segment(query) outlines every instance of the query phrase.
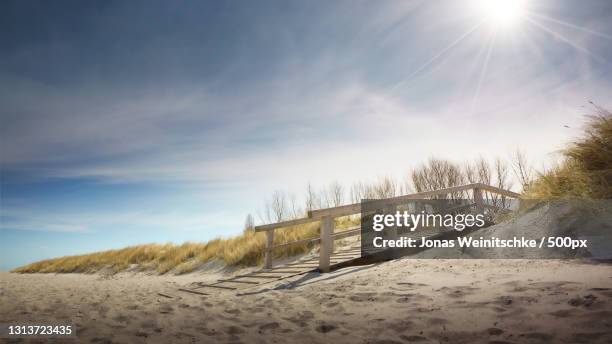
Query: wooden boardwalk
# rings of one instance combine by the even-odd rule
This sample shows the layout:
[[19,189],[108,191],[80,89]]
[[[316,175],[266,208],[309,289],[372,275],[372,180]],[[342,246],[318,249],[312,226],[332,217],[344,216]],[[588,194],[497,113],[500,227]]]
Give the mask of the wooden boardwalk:
[[[179,288],[180,291],[204,295],[212,293],[217,293],[222,290],[231,291],[238,291],[273,283],[278,281],[318,270],[319,262],[319,257],[312,256],[290,263],[268,269],[264,269],[247,274],[234,276],[226,279],[220,279],[213,283],[208,284],[204,283],[197,283],[188,288]],[[361,257],[361,246],[352,246],[337,251],[332,254],[330,263],[332,268],[348,264],[352,261]]]
[[[350,228],[340,231],[335,230],[335,218],[361,214],[361,202],[334,207],[309,211],[307,217],[303,218],[256,226],[254,232],[265,232],[266,238],[264,269],[247,274],[235,276],[208,284],[197,283],[188,288],[178,289],[182,291],[205,295],[209,292],[224,290],[232,291],[255,287],[315,271],[326,272],[339,267],[346,266],[366,260],[373,255],[380,255],[375,252],[362,259],[361,255],[361,246],[354,246],[334,252],[334,241],[349,237],[361,235],[360,227]],[[504,202],[500,204],[496,203],[498,198],[488,197],[494,194],[498,195],[503,202],[506,197],[520,199],[520,194],[481,183],[475,183],[449,188],[399,196],[371,201],[376,208],[385,209],[390,213],[394,213],[398,206],[412,201],[427,202],[441,196],[445,199],[449,194],[457,199],[466,198],[468,202],[457,207],[445,208],[448,213],[473,208],[478,212],[491,211],[505,211]],[[319,255],[302,259],[296,262],[273,267],[273,250],[290,245],[307,244],[319,244]],[[285,243],[274,243],[274,231],[281,228],[289,228],[293,226],[314,222],[320,222],[320,237],[299,240]],[[391,238],[396,238],[398,234],[397,228],[389,231]],[[436,235],[446,235],[444,232]]]

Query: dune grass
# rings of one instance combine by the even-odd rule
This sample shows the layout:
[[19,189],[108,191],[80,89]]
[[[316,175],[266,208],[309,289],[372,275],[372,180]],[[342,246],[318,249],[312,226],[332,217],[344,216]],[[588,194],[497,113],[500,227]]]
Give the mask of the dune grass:
[[612,113],[606,110],[598,108],[597,114],[588,117],[583,134],[563,151],[564,159],[560,165],[542,174],[530,185],[525,193],[526,198],[543,199],[576,198],[587,198],[608,199],[612,198]]
[[[147,244],[88,254],[44,260],[14,269],[13,272],[22,273],[92,273],[107,269],[113,272],[125,271],[129,268],[139,271],[155,271],[161,274],[169,272],[180,273],[188,273],[196,270],[208,262],[219,261],[228,266],[254,266],[262,264],[264,255],[265,241],[265,233],[256,233],[251,230],[245,230],[242,234],[231,238],[223,239],[218,238],[204,243],[187,242],[179,245],[171,244]],[[319,233],[319,222],[275,230],[275,244],[316,237]],[[274,250],[275,258],[292,256],[308,252],[313,248],[314,244],[291,245]],[[356,219],[342,218],[337,220],[337,229],[347,228],[359,223]]]

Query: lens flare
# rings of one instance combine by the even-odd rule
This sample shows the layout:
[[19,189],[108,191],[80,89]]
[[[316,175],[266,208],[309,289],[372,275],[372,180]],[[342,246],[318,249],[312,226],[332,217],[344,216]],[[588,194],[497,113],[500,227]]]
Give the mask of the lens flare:
[[527,4],[525,0],[474,0],[472,5],[475,11],[487,22],[493,27],[497,29],[508,29],[514,26],[525,16],[527,9]]

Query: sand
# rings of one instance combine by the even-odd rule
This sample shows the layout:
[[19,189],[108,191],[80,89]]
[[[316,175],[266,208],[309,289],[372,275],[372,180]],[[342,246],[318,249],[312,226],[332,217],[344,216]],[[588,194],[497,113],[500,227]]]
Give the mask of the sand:
[[312,273],[292,280],[239,292],[218,291],[206,297],[177,291],[178,287],[217,277],[213,274],[191,274],[183,276],[152,276],[124,273],[113,276],[75,274],[1,274],[1,303],[0,322],[21,323],[75,323],[79,341],[99,343],[341,343],[539,343],[558,342],[612,343],[612,265],[575,261],[549,260],[419,260],[405,258],[378,264],[346,268],[327,274]]

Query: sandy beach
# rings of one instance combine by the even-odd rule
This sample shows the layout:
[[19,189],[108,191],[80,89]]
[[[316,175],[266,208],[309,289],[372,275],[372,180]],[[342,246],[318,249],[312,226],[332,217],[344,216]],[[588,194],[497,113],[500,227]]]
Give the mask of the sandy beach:
[[431,343],[612,343],[612,265],[577,261],[547,260],[428,260],[402,259],[377,264],[346,268],[327,274],[312,273],[274,284],[235,292],[221,290],[206,296],[181,292],[177,289],[195,282],[210,280],[220,276],[213,274],[200,274],[152,276],[124,273],[109,276],[76,274],[1,274],[1,323],[72,323],[76,325],[78,340],[96,343],[125,343],[129,342],[156,343],[289,343]]

